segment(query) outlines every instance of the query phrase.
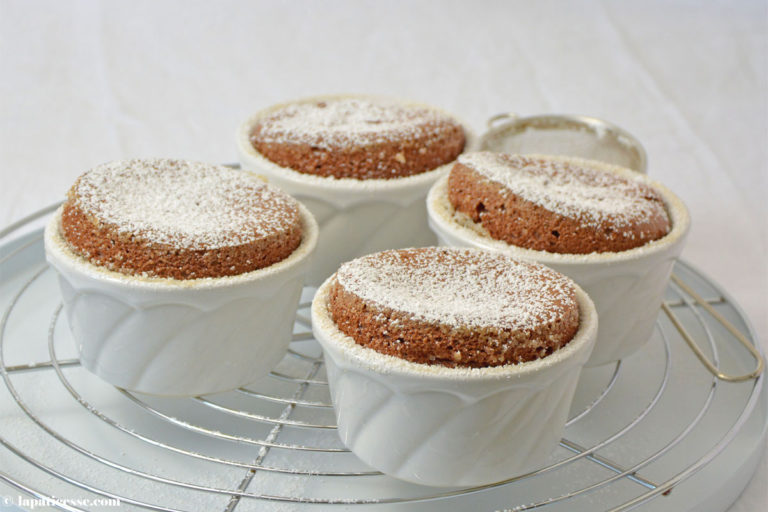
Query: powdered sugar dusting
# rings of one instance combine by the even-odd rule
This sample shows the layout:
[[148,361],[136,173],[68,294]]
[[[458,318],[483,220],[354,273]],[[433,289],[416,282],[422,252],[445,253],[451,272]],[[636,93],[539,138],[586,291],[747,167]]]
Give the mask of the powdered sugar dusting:
[[268,185],[252,174],[216,165],[167,159],[134,159],[103,164],[83,174],[70,191],[70,196],[86,214],[128,236],[137,236],[151,243],[166,244],[182,249],[207,250],[246,244],[286,230],[298,221],[298,203],[288,195]]
[[522,331],[533,331],[538,326],[558,321],[567,309],[572,309],[576,303],[574,284],[570,279],[542,265],[520,261],[503,254],[473,249],[440,248],[394,250],[368,255],[342,265],[336,275],[339,284],[349,292],[370,303],[404,313],[418,320],[454,327],[462,326],[507,328]]
[[251,140],[266,143],[288,143],[307,144],[320,148],[328,149],[336,147],[361,146],[398,140],[430,134],[439,135],[442,131],[440,127],[446,123],[460,124],[453,119],[434,109],[382,99],[342,98],[329,99],[291,104],[274,111],[260,120],[255,129]]
[[565,217],[578,220],[585,226],[597,227],[607,221],[618,227],[629,226],[659,217],[669,219],[659,194],[645,183],[607,171],[580,165],[567,158],[526,156],[484,152],[462,154],[457,161],[490,180],[502,185],[515,195]]

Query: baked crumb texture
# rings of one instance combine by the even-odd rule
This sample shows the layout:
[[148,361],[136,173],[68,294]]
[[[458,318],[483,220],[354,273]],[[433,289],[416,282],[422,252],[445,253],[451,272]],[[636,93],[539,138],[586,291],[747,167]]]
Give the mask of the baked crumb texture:
[[664,237],[672,227],[661,193],[641,180],[619,175],[604,168],[599,163],[555,157],[531,156],[479,152],[462,155],[449,173],[448,197],[454,209],[466,215],[485,229],[491,237],[519,247],[556,253],[580,254],[625,251]]
[[80,176],[69,192],[63,208],[61,227],[63,237],[75,252],[95,264],[124,274],[177,279],[181,280],[236,275],[266,267],[283,260],[301,244],[302,230],[297,201],[251,174],[216,165],[167,159],[136,160],[105,163]]
[[381,99],[331,98],[325,100],[295,103],[272,111],[255,124],[250,139],[254,148],[266,158],[279,165],[302,173],[324,177],[364,179],[387,179],[404,177],[422,173],[452,162],[464,150],[465,136],[461,123],[438,110]]
[[362,257],[342,265],[333,279],[328,298],[329,311],[337,327],[357,343],[382,353],[417,363],[476,368],[518,363],[544,357],[568,343],[579,328],[579,310],[573,281],[543,265],[518,261],[504,254],[472,249],[440,248],[418,248],[386,251]]

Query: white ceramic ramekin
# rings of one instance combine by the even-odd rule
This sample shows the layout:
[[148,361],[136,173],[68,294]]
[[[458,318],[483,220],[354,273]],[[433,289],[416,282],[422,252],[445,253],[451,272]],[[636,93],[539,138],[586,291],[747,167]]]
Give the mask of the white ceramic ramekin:
[[303,238],[298,248],[285,259],[268,267],[235,276],[186,280],[129,276],[94,265],[71,250],[61,235],[61,207],[45,229],[45,247],[47,260],[58,273],[66,315],[84,367],[105,380],[121,388],[159,395],[192,396],[234,389],[260,378],[282,359],[290,341],[294,319],[305,276],[318,236],[318,227],[308,210],[301,205],[300,212],[303,228]]
[[564,347],[545,358],[520,364],[478,369],[454,368],[414,363],[360,346],[337,328],[328,311],[327,297],[332,279],[328,278],[317,292],[312,305],[313,332],[323,348],[329,384],[341,439],[349,449],[370,466],[396,478],[420,484],[436,486],[476,486],[504,480],[541,466],[560,440],[581,370],[593,347],[597,332],[597,317],[592,300],[578,287],[577,298],[580,309],[580,326],[574,338]]
[[476,224],[468,217],[455,211],[447,197],[448,175],[439,180],[430,191],[427,201],[429,222],[441,245],[449,246],[482,248],[505,252],[515,257],[544,264],[570,277],[585,290],[594,302],[600,319],[600,330],[597,343],[587,366],[596,366],[619,360],[639,350],[651,336],[673,265],[681,253],[690,225],[690,217],[685,206],[677,196],[661,184],[627,169],[598,162],[581,160],[584,164],[612,171],[633,179],[639,179],[651,185],[661,193],[671,219],[672,229],[665,237],[637,248],[625,251],[587,254],[560,254],[521,248],[490,237],[480,225]]
[[[260,154],[251,144],[250,135],[255,124],[260,118],[288,104],[280,104],[261,111],[251,117],[240,126],[236,135],[240,163],[242,168],[263,175],[272,183],[284,190],[307,206],[318,222],[321,233],[313,263],[309,273],[308,284],[319,285],[344,262],[363,255],[386,249],[435,245],[435,236],[429,228],[424,204],[427,192],[437,179],[449,170],[453,162],[427,172],[403,178],[360,180],[348,178],[341,179],[309,175],[275,164]],[[363,95],[330,95],[299,99],[296,103],[343,98],[377,98]],[[466,139],[465,151],[472,150],[476,143],[474,135],[466,124],[462,123]]]

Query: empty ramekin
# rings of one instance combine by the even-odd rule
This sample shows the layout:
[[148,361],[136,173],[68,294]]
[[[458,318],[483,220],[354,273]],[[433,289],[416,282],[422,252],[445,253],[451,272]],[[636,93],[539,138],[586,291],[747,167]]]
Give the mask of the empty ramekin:
[[585,290],[594,302],[600,319],[600,330],[595,348],[587,366],[596,366],[619,360],[637,351],[650,339],[674,263],[682,252],[690,224],[688,211],[680,199],[665,186],[627,169],[607,164],[599,164],[601,168],[608,169],[632,179],[639,179],[651,185],[660,192],[666,205],[672,225],[670,232],[660,239],[627,251],[584,254],[565,254],[540,251],[514,246],[490,237],[479,224],[454,210],[447,196],[448,175],[440,179],[430,190],[427,203],[430,226],[437,235],[440,245],[482,248],[505,252],[515,257],[544,264],[570,277]]
[[476,486],[504,480],[541,466],[560,441],[580,372],[592,349],[597,335],[597,315],[592,302],[580,287],[576,289],[580,312],[580,326],[574,338],[564,347],[541,359],[518,364],[484,368],[453,368],[415,363],[381,353],[360,345],[339,330],[329,314],[327,299],[332,279],[328,279],[319,289],[312,303],[312,323],[315,336],[323,348],[329,384],[341,440],[357,456],[372,467],[393,477],[420,484],[436,486]]
[[93,264],[72,251],[61,234],[61,207],[44,230],[47,261],[58,272],[65,312],[84,367],[113,385],[130,390],[161,395],[192,396],[234,389],[262,377],[283,358],[290,341],[295,314],[310,259],[318,238],[317,224],[305,207],[299,206],[303,232],[301,244],[285,259],[268,267],[234,276],[185,280],[137,277],[111,271]]
[[[423,173],[401,178],[360,180],[348,178],[341,179],[309,175],[278,165],[266,158],[253,147],[249,136],[259,119],[278,109],[284,108],[287,104],[279,104],[256,113],[238,128],[236,138],[241,168],[266,176],[269,182],[276,185],[303,203],[315,217],[320,227],[320,237],[308,279],[308,284],[319,285],[344,262],[360,256],[385,249],[434,245],[436,238],[429,228],[424,204],[427,193],[436,180],[450,169],[453,162]],[[376,98],[362,95],[331,95],[300,99],[298,103],[343,98]],[[466,140],[464,152],[473,150],[476,138],[466,124],[462,123]]]

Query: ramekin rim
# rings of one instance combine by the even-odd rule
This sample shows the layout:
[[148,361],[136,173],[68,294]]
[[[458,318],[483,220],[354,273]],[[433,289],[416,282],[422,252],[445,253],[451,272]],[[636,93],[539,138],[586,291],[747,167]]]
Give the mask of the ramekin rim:
[[305,103],[322,100],[352,98],[387,99],[409,105],[426,107],[449,116],[461,125],[465,135],[465,146],[460,154],[475,150],[477,146],[478,138],[468,124],[453,114],[439,107],[414,101],[400,99],[392,96],[368,94],[329,94],[301,98],[291,101],[272,105],[253,114],[240,124],[236,132],[237,144],[241,157],[246,157],[256,163],[259,168],[266,168],[280,178],[297,184],[310,185],[320,188],[337,191],[345,190],[350,192],[394,190],[427,184],[433,181],[454,164],[456,159],[431,170],[409,176],[389,179],[374,179],[360,180],[352,178],[339,178],[318,176],[299,172],[272,162],[254,148],[250,141],[250,132],[255,122],[265,115],[275,110],[297,103]]
[[688,209],[679,197],[663,184],[643,174],[618,166],[594,160],[556,155],[525,154],[530,157],[543,157],[569,161],[582,162],[616,172],[617,174],[641,180],[661,193],[672,222],[672,228],[664,237],[625,251],[581,254],[555,253],[525,248],[486,236],[447,217],[445,210],[455,211],[446,196],[448,175],[443,176],[434,183],[427,196],[427,209],[429,219],[443,229],[467,242],[475,242],[486,248],[503,251],[522,258],[535,260],[545,264],[576,264],[615,263],[634,260],[664,251],[681,242],[690,230],[691,221]]
[[61,216],[64,205],[60,206],[54,213],[44,230],[44,243],[48,262],[58,270],[63,265],[71,271],[79,273],[88,277],[135,289],[154,290],[183,290],[220,289],[258,281],[295,268],[311,257],[319,236],[319,227],[313,216],[303,204],[299,203],[300,216],[302,223],[302,240],[298,247],[285,258],[267,267],[231,276],[210,277],[182,280],[172,278],[139,276],[120,273],[95,264],[77,254],[68,246],[61,233]]
[[583,289],[574,283],[580,312],[580,322],[578,331],[566,345],[546,357],[521,363],[493,367],[477,368],[455,368],[411,362],[397,357],[380,353],[370,348],[359,345],[349,336],[340,331],[330,316],[327,305],[327,296],[335,275],[335,272],[318,289],[313,299],[311,308],[312,324],[315,337],[325,351],[327,344],[332,344],[334,348],[345,353],[360,368],[377,374],[396,375],[446,381],[460,381],[477,382],[516,378],[532,375],[551,368],[564,367],[576,358],[584,351],[589,351],[584,357],[585,363],[596,341],[598,321],[596,309],[592,301]]

